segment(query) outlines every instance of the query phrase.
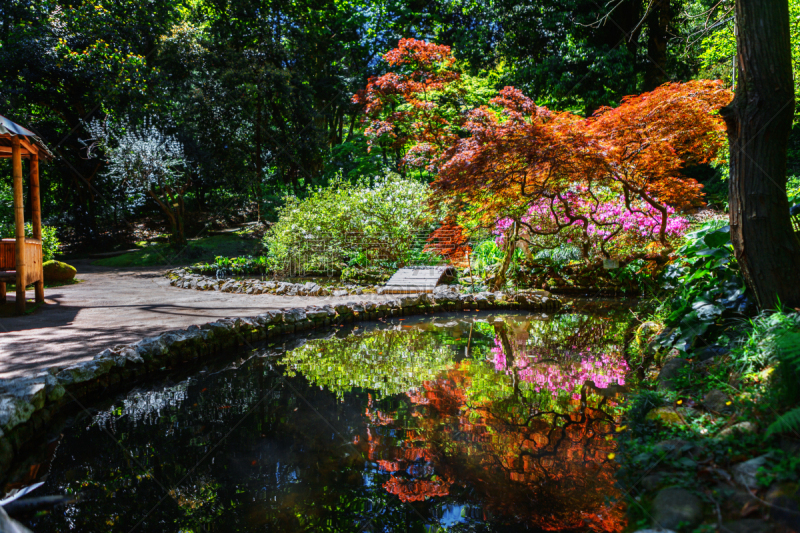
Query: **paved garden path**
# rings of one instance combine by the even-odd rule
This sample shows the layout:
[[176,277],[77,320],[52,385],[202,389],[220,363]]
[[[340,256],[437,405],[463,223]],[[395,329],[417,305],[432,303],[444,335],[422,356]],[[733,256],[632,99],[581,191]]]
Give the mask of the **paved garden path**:
[[[213,321],[219,318],[258,315],[266,310],[328,303],[391,298],[374,295],[339,297],[291,297],[271,295],[249,295],[201,291],[171,287],[159,268],[137,268],[115,269],[93,266],[87,261],[76,261],[77,277],[83,283],[45,290],[47,304],[31,315],[20,317],[0,318],[0,379],[22,375],[55,366],[65,366],[91,358],[104,349],[119,344],[131,342],[165,331]],[[8,298],[13,301],[13,292]]]

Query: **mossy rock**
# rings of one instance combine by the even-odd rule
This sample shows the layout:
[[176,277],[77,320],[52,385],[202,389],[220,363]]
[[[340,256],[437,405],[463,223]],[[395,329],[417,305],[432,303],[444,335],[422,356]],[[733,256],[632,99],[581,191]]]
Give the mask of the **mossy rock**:
[[669,407],[659,407],[649,411],[645,418],[648,420],[654,420],[666,425],[680,425],[684,423],[683,419],[676,409]]
[[46,283],[70,281],[74,278],[77,272],[74,267],[65,263],[53,260],[44,263],[43,266],[44,280]]

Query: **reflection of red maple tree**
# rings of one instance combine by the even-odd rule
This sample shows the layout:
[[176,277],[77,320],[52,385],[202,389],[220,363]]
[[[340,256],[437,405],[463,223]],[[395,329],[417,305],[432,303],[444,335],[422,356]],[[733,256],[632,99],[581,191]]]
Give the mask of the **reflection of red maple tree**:
[[[599,408],[605,400],[598,400],[596,407],[582,406],[580,401],[572,401],[565,412],[539,412],[537,407],[520,398],[471,404],[465,393],[470,384],[470,362],[462,362],[442,379],[426,382],[422,388],[406,394],[414,408],[410,418],[402,414],[382,412],[370,404],[366,411],[369,425],[367,455],[385,472],[392,475],[383,488],[405,501],[421,501],[431,497],[448,495],[456,479],[466,482],[477,492],[486,511],[519,519],[546,530],[582,528],[606,532],[620,532],[624,527],[624,507],[607,503],[607,499],[618,495],[614,487],[613,466],[606,458],[616,448],[613,439],[605,439],[613,430],[613,421]],[[381,437],[390,430],[394,430],[394,438]]]

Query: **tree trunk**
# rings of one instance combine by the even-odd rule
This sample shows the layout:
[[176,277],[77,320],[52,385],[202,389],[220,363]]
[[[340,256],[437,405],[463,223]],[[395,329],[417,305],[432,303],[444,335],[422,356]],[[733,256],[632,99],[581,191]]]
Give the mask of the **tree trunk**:
[[774,308],[780,303],[793,307],[800,306],[800,284],[796,281],[800,268],[800,242],[792,230],[786,191],[786,171],[788,138],[793,120],[794,92],[791,63],[788,0],[736,0],[738,77],[735,97],[732,103],[720,111],[726,123],[730,147],[730,178],[729,191],[731,238],[746,283],[754,293],[761,308]]
[[514,222],[512,231],[506,231],[505,237],[505,252],[503,261],[496,275],[492,290],[494,291],[498,291],[502,290],[507,280],[506,273],[509,267],[515,251],[516,247],[519,230],[519,224]]
[[655,0],[647,17],[648,33],[647,61],[645,66],[644,81],[644,90],[651,91],[665,82],[667,78],[667,42],[669,38],[669,27],[672,15],[670,0]]

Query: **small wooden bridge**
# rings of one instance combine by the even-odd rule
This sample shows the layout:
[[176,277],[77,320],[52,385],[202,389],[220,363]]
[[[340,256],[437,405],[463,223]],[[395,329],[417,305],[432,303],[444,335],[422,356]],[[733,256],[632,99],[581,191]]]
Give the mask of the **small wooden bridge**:
[[432,292],[437,285],[454,277],[456,272],[452,266],[446,265],[444,266],[408,267],[399,269],[384,286],[381,292],[385,294],[428,293]]

